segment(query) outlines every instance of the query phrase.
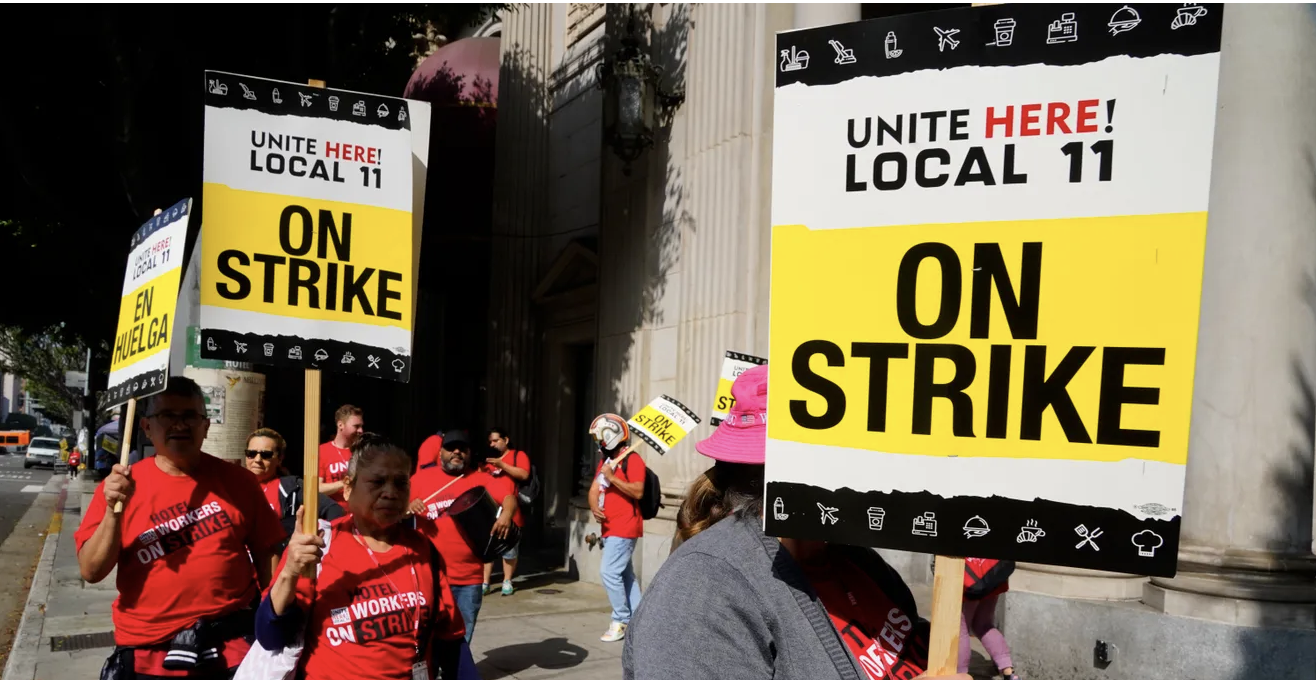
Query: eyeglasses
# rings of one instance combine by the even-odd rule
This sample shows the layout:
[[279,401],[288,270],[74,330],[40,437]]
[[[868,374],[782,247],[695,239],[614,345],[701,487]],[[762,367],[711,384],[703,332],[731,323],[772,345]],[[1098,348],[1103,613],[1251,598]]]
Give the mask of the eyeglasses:
[[249,449],[244,452],[247,459],[253,459],[258,456],[265,461],[271,460],[276,454],[276,452],[267,450],[251,450]]
[[167,427],[171,427],[178,424],[182,424],[188,427],[194,427],[198,425],[207,418],[205,415],[192,411],[179,413],[175,412],[160,411],[146,416],[148,418],[155,419],[163,425]]

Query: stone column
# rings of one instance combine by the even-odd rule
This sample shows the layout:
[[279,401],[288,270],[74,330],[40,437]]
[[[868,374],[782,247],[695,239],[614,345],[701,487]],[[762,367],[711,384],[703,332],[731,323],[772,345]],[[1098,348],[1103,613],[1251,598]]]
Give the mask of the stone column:
[[795,3],[794,8],[794,28],[799,29],[858,21],[861,19],[861,3]]
[[1313,428],[1316,423],[1316,150],[1316,76],[1308,65],[1316,62],[1316,16],[1307,5],[1226,5],[1197,365],[1178,578],[1153,578],[1145,589],[1144,602],[1166,613],[1239,625],[1316,628],[1316,559],[1312,554]]
[[538,332],[531,297],[539,278],[538,242],[547,213],[548,83],[555,33],[554,4],[528,5],[504,13],[500,50],[499,109],[494,188],[493,234],[491,245],[491,264],[499,274],[491,277],[486,416],[490,422],[507,427],[520,438],[518,446],[534,447],[532,420],[537,388]]

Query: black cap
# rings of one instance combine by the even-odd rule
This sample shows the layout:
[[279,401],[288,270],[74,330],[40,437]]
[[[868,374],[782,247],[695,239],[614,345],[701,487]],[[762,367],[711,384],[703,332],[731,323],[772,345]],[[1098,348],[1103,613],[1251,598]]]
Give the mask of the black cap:
[[462,444],[469,450],[471,446],[468,433],[464,430],[451,430],[446,432],[442,435],[443,441],[442,447],[451,451],[453,445]]

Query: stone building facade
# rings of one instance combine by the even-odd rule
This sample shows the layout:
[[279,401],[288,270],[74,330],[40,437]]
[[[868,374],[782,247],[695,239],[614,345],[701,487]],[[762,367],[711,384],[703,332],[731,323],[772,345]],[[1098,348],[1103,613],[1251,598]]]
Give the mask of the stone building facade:
[[[535,453],[544,488],[541,512],[545,541],[557,542],[583,579],[597,580],[597,529],[582,499],[595,463],[584,428],[597,411],[631,414],[658,394],[669,394],[702,414],[708,410],[726,349],[767,356],[774,33],[928,8],[850,4],[675,4],[627,5],[572,3],[521,6],[501,17],[502,62],[495,177],[486,412]],[[1307,65],[1316,60],[1316,20],[1305,6],[1228,5],[1226,15],[1191,446],[1178,578],[1157,579],[1021,564],[1000,614],[1024,673],[1047,678],[1167,678],[1316,677],[1316,559],[1312,553],[1312,482],[1316,408],[1316,185],[1311,149],[1316,148],[1316,77]],[[595,66],[617,43],[633,10],[668,87],[684,89],[685,99],[656,145],[626,172],[604,141]],[[662,478],[667,507],[647,528],[635,561],[643,584],[667,558],[679,498],[709,463],[692,446],[710,431],[706,423],[665,457],[645,448],[644,459]],[[889,558],[913,582],[930,582],[928,556],[890,553]]]

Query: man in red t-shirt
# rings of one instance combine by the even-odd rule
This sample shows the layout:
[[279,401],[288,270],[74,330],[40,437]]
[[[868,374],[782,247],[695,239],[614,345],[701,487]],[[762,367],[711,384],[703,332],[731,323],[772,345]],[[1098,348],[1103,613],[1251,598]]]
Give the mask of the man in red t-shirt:
[[502,508],[493,528],[492,534],[504,538],[512,525],[517,503],[514,486],[507,477],[496,478],[479,469],[472,455],[471,445],[467,433],[460,431],[450,431],[444,435],[439,466],[420,471],[413,477],[411,486],[412,500],[410,510],[417,518],[417,528],[433,542],[443,559],[454,598],[465,622],[467,643],[471,640],[482,601],[483,558],[474,552],[453,519],[443,513],[463,492],[476,487],[483,487]]
[[[108,663],[123,670],[110,676],[133,675],[124,666],[131,663],[138,677],[228,678],[246,654],[253,632],[255,605],[261,589],[270,583],[284,531],[251,472],[200,451],[209,426],[203,393],[193,380],[171,377],[164,392],[150,399],[140,424],[157,453],[127,468],[118,464],[100,485],[74,538],[83,579],[96,584],[117,567],[117,598],[112,608],[116,648]],[[112,511],[121,502],[122,512]]]
[[632,614],[641,602],[641,593],[631,560],[637,541],[643,534],[643,523],[638,504],[643,492],[646,468],[643,459],[628,447],[629,429],[626,420],[615,414],[601,414],[591,424],[590,433],[599,447],[602,458],[588,495],[589,504],[594,517],[601,523],[602,547],[600,576],[613,609],[610,627],[600,639],[606,643],[623,639]]
[[[505,427],[494,427],[487,435],[492,454],[499,454],[497,458],[489,458],[482,469],[495,478],[506,477],[512,481],[514,488],[530,479],[530,461],[526,452],[510,449],[510,438]],[[501,590],[503,597],[515,593],[512,583],[519,554],[519,546],[514,546],[501,556],[503,565],[503,580]],[[488,593],[492,574],[493,562],[484,564],[484,579],[482,589],[483,595]],[[513,518],[517,527],[524,527],[524,519],[523,510],[519,506]]]
[[438,465],[443,441],[443,437],[441,433],[437,433],[428,437],[419,447],[417,458],[417,472]]
[[320,444],[318,456],[320,492],[337,502],[347,512],[347,505],[342,491],[351,457],[350,447],[363,433],[363,413],[361,409],[346,403],[335,412],[336,432],[333,440]]

